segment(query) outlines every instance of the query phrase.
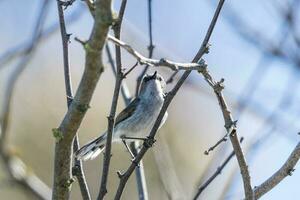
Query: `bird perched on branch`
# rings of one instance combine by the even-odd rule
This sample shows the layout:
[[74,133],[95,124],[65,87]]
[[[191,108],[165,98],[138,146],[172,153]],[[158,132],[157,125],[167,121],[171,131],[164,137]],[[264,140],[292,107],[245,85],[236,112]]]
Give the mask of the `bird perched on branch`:
[[[140,89],[139,94],[116,118],[112,142],[124,141],[124,139],[128,139],[133,140],[146,138],[149,134],[158,116],[163,104],[164,100],[164,94],[163,89],[165,85],[165,80],[156,72],[152,75],[146,75],[143,79]],[[106,144],[107,132],[104,133],[104,134],[85,145],[80,149],[76,153],[76,158],[85,160],[93,159],[99,155],[104,149]],[[159,127],[163,125],[167,118],[168,114],[166,112]]]

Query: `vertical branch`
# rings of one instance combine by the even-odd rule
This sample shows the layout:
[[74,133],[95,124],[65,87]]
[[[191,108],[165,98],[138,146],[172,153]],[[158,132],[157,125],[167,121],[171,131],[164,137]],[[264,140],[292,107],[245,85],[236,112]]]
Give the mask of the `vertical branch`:
[[[136,179],[138,192],[138,196],[140,200],[146,200],[148,199],[148,195],[145,176],[144,171],[144,167],[142,162],[140,162],[139,167],[135,170],[136,174]],[[124,14],[126,6],[127,1],[123,0],[120,8],[119,13],[118,19],[114,27],[113,28],[115,37],[120,40],[121,32],[121,28]],[[121,92],[126,105],[127,106],[130,102],[131,96],[127,87],[125,83],[123,82],[121,86]],[[116,53],[116,63],[117,67],[121,68],[122,67],[122,63],[120,46],[116,45],[115,46],[116,50],[115,55]],[[114,62],[111,55],[108,44],[107,46],[106,44],[106,49],[109,60],[112,68],[114,72],[115,76],[117,76],[117,72],[114,65]],[[137,146],[136,142],[131,142],[130,147],[134,155],[138,154],[137,153],[136,144]],[[153,46],[152,43],[152,32],[151,35],[151,46]],[[151,55],[152,57],[152,52]]]
[[[64,3],[59,0],[57,0],[58,11],[60,28],[61,32],[63,50],[63,54],[64,72],[65,84],[67,103],[68,109],[72,103],[73,97],[72,84],[71,79],[69,62],[68,47],[69,40],[70,34],[67,34],[66,29],[64,16],[63,7]],[[84,200],[89,200],[91,199],[87,183],[86,181],[84,172],[82,166],[82,162],[76,158],[74,158],[74,165],[72,169],[72,174],[77,178],[81,192],[82,196]],[[78,134],[76,134],[76,135],[73,142],[73,152],[77,151],[79,148]]]
[[[137,186],[138,184],[139,199],[148,199],[147,188],[145,178],[144,166],[141,159],[139,166],[135,171],[136,173]],[[147,2],[148,8],[148,26],[149,40],[148,53],[149,51],[148,57],[152,59],[154,47],[153,42],[152,23],[152,0],[148,0]],[[146,65],[141,73],[138,77],[137,79],[135,95],[138,96],[139,88],[143,77],[146,73],[150,65]],[[137,152],[136,147],[139,143],[138,141],[130,143],[130,146],[135,156],[136,156]]]
[[95,14],[93,28],[88,41],[84,43],[83,47],[84,47],[86,53],[85,66],[84,72],[73,100],[59,127],[52,130],[55,138],[56,138],[55,153],[54,168],[53,197],[52,195],[53,200],[60,200],[69,199],[72,180],[71,170],[72,160],[72,146],[74,138],[89,107],[89,105],[99,79],[103,71],[102,52],[103,48],[109,28],[113,21],[111,6],[111,0],[94,0]]
[[[102,200],[106,194],[107,192],[107,182],[109,170],[110,160],[111,156],[112,136],[114,131],[115,117],[119,95],[120,90],[122,83],[122,81],[124,77],[122,72],[121,57],[121,52],[120,47],[116,46],[115,48],[117,61],[116,59],[116,78],[114,92],[111,107],[110,114],[108,117],[108,121],[107,138],[105,147],[105,151],[103,165],[103,166],[100,189],[97,199]],[[117,38],[120,38],[120,29],[127,1],[128,0],[123,0],[121,6],[118,18],[113,27],[114,33]]]
[[[130,103],[132,98],[131,97],[129,90],[126,84],[125,85],[125,81],[122,81],[121,89],[121,93],[126,106]],[[111,51],[110,48],[108,44],[105,45],[106,52],[109,62],[110,65],[112,69],[115,76],[117,75],[117,73],[114,61],[112,57]]]
[[[146,180],[144,168],[144,163],[143,165],[142,159],[139,163],[139,164],[135,170],[136,180],[137,183],[138,197],[139,200],[148,200],[148,194]],[[139,142],[131,142],[130,145],[131,150],[134,156],[136,156],[138,153]]]
[[224,79],[218,82],[215,82],[211,76],[207,71],[202,72],[202,73],[205,79],[208,83],[213,89],[214,91],[220,106],[223,116],[227,133],[230,137],[230,140],[234,150],[240,169],[241,172],[244,185],[245,196],[246,200],[252,200],[253,198],[253,191],[251,185],[250,177],[247,164],[243,153],[237,136],[236,123],[232,118],[230,110],[229,110],[226,102],[222,93],[223,88],[224,90],[224,84],[223,86]]
[[[137,184],[138,191],[140,200],[146,200],[148,199],[148,195],[146,182],[144,168],[143,162],[141,159],[138,166],[135,171]],[[153,54],[154,47],[153,42],[152,22],[152,0],[148,0],[147,2],[148,8],[148,32],[149,36],[148,55],[149,58],[152,58]],[[138,96],[139,89],[141,82],[149,67],[149,65],[146,65],[140,75],[138,76],[136,86],[135,96]],[[131,142],[130,147],[131,148],[134,155],[136,156],[138,152],[137,149],[136,149],[140,142],[136,141],[135,142]]]
[[[223,115],[225,123],[225,129],[226,127],[228,133],[230,133],[230,139],[237,158],[240,168],[243,180],[246,200],[252,200],[253,198],[253,191],[251,186],[250,177],[248,169],[239,141],[237,135],[234,122],[232,119],[230,112],[227,108],[227,106],[223,96],[221,92],[223,88],[222,83],[223,81],[218,82],[215,86],[210,84],[214,82],[209,75],[209,76],[205,78],[213,88],[214,90],[222,110]],[[208,42],[211,35],[214,27],[214,23],[211,23],[206,36],[201,46],[201,47],[196,56],[202,57],[206,51]],[[213,20],[217,20],[219,14],[225,0],[220,0],[216,11]],[[202,75],[206,76],[205,74]],[[207,80],[210,79],[212,80]]]
[[[152,0],[148,0],[148,26],[149,36],[149,40],[148,53],[149,51],[148,57],[151,58],[152,58],[153,54],[153,51],[155,46],[153,44],[152,26]],[[145,65],[144,69],[143,70],[140,74],[137,79],[136,89],[135,93],[137,97],[138,94],[140,85],[143,77],[146,73],[149,67],[149,65]]]
[[[142,161],[141,161],[135,171],[136,171],[136,178],[138,193],[138,198],[141,200],[149,199],[148,198],[148,194],[146,185],[146,181],[144,173],[144,167]],[[123,82],[121,86],[121,91],[126,107],[130,102],[130,96],[129,91],[124,81]],[[116,71],[114,62],[112,58],[110,50],[108,45],[106,45],[106,50],[109,61],[115,75],[116,75]],[[130,145],[131,150],[134,155],[137,155],[137,146],[134,146],[139,143],[132,142]]]
[[111,110],[108,119],[107,139],[106,141],[103,165],[101,181],[100,190],[97,198],[98,200],[102,200],[106,194],[107,192],[107,187],[106,189],[107,184],[109,169],[111,155],[112,137],[114,131],[115,117],[117,105],[119,94],[120,89],[123,77],[122,73],[121,68],[117,68],[117,73],[113,98],[111,106]]
[[[146,182],[145,176],[144,167],[142,160],[141,160],[138,167],[137,167],[135,171],[138,189],[139,195],[139,199],[142,200],[147,200],[148,198]],[[154,47],[153,42],[152,22],[152,0],[148,0],[147,2],[148,10],[148,34],[149,36],[148,57],[152,59]],[[139,75],[137,79],[135,95],[138,96],[139,88],[144,75],[145,75],[150,65],[146,65],[140,75]],[[130,144],[131,149],[135,156],[136,156],[138,152],[136,148],[140,142],[136,141]]]

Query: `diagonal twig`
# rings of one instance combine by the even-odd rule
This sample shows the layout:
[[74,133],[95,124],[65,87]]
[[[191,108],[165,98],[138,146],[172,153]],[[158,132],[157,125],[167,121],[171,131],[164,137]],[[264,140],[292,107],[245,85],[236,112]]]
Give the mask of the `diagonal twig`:
[[295,166],[297,163],[300,157],[300,143],[298,143],[292,152],[287,160],[278,171],[273,174],[273,175],[260,185],[254,188],[254,191],[255,199],[257,199],[259,198],[272,189],[278,184],[285,178],[288,176],[291,176]]
[[[234,157],[235,153],[233,150],[230,154],[217,169],[208,179],[207,181],[206,181],[202,184],[201,185],[198,190],[194,198],[194,200],[196,200],[201,194],[209,185],[217,176],[221,174],[222,171],[233,157]],[[243,136],[240,140],[240,142],[241,144],[243,140]]]

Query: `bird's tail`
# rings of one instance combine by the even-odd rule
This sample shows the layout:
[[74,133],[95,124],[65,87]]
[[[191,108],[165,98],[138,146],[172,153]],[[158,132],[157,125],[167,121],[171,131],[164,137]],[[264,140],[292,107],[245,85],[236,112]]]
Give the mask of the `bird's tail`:
[[75,154],[75,155],[77,159],[86,160],[91,160],[97,157],[105,148],[105,140],[106,136],[105,134],[101,136],[92,141],[85,145],[80,148]]

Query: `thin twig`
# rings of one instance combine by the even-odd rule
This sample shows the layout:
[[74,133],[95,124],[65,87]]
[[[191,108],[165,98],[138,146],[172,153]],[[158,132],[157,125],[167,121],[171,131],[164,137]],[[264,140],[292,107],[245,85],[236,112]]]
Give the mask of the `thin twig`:
[[[68,47],[69,42],[70,38],[70,34],[67,34],[65,23],[63,7],[64,6],[65,7],[64,10],[65,9],[69,6],[75,1],[73,0],[66,4],[63,3],[59,0],[57,0],[58,11],[60,26],[62,41],[63,51],[63,55],[65,86],[67,101],[67,105],[69,109],[73,99],[73,95],[71,78],[69,62]],[[74,165],[72,169],[72,174],[77,178],[79,185],[82,197],[85,200],[90,200],[91,198],[90,194],[83,169],[81,160],[80,160],[75,157],[74,160]],[[73,143],[73,152],[76,152],[79,148],[78,134],[76,134]]]
[[[217,176],[221,174],[222,171],[233,157],[234,157],[235,153],[233,150],[230,154],[217,169],[208,179],[207,181],[202,184],[201,185],[198,190],[194,198],[194,200],[196,200],[200,195],[209,185]],[[243,136],[240,140],[240,142],[241,144],[243,140]]]
[[[139,195],[139,199],[145,199],[143,198],[147,195],[147,191],[145,185],[145,178],[143,170],[143,165],[141,161],[138,168],[136,168],[136,177],[138,188]],[[122,81],[121,89],[121,93],[126,106],[130,103],[131,99],[131,94],[130,96],[129,90],[125,82],[126,81]],[[112,69],[116,77],[116,70],[114,62],[112,58],[110,49],[108,45],[106,45],[106,52]],[[135,148],[136,147],[132,147],[132,144],[135,144],[131,142],[131,148],[134,152]]]
[[[135,170],[136,179],[138,192],[139,194],[139,200],[148,200],[148,194],[146,182],[145,173],[143,162],[141,159],[138,166]],[[152,58],[153,54],[154,47],[153,42],[152,21],[152,0],[148,0],[148,28],[149,37],[148,54],[148,58]],[[149,67],[149,66],[150,65],[146,64],[143,70],[140,74],[137,79],[136,84],[135,96],[137,97],[139,94],[139,90],[141,82]],[[134,154],[136,156],[138,152],[137,148],[140,144],[140,142],[139,141],[135,141],[130,143],[131,150]]]
[[97,0],[94,2],[95,8],[95,15],[93,28],[89,39],[84,46],[86,54],[85,69],[73,100],[59,127],[52,130],[56,139],[54,169],[53,200],[64,199],[68,199],[70,195],[70,187],[72,183],[71,169],[72,161],[71,157],[72,155],[72,146],[73,140],[89,107],[89,105],[98,81],[103,71],[104,66],[102,60],[102,52],[110,25],[114,22],[113,21],[111,6],[111,0]]
[[[227,133],[230,133],[230,139],[236,155],[242,175],[246,200],[252,200],[253,198],[253,191],[251,186],[250,177],[247,165],[238,139],[235,127],[235,123],[232,119],[230,112],[227,108],[227,106],[224,98],[222,92],[223,87],[222,85],[222,81],[218,82],[215,85],[211,76],[207,73],[202,73],[204,76],[206,81],[212,86],[214,90],[222,110],[223,116],[225,123],[225,128],[227,129]],[[211,23],[205,38],[197,55],[200,59],[203,56],[206,51],[208,42],[219,14],[225,0],[220,0],[217,9],[213,18],[213,21],[215,21],[215,23]],[[186,71],[183,76],[184,77]]]
[[128,74],[132,72],[134,68],[135,69],[138,65],[138,62],[137,62],[126,72],[125,72],[123,76],[125,77],[123,78],[126,78]]
[[[116,52],[116,78],[114,92],[111,107],[110,113],[108,119],[107,139],[106,141],[104,157],[103,162],[103,167],[101,181],[100,190],[97,198],[98,200],[102,200],[106,194],[107,192],[107,184],[109,169],[111,154],[112,139],[114,130],[115,117],[120,90],[124,76],[122,71],[121,56],[121,52],[120,48],[115,48]],[[113,26],[114,32],[117,38],[120,38],[120,29],[125,9],[127,1],[128,0],[123,0],[121,6],[119,14],[118,19]]]
[[178,73],[180,71],[176,71],[166,80],[166,84],[169,84],[173,82],[175,77]]
[[[135,169],[136,181],[137,182],[138,198],[140,200],[149,200],[147,187],[145,174],[143,161],[141,160],[138,164],[137,168]],[[138,153],[139,142],[131,142],[130,145],[131,150],[134,156],[136,156]]]
[[[155,142],[154,138],[162,120],[165,113],[172,100],[191,72],[191,70],[187,70],[182,76],[171,91],[166,95],[164,103],[151,131],[149,135],[147,141],[146,139],[144,143],[142,148],[138,154],[132,162],[132,163],[125,172],[120,176],[120,180],[119,184],[115,198],[116,200],[120,199],[126,184],[129,178],[133,172],[139,162],[143,157],[147,151],[153,144]],[[224,0],[220,0],[217,8],[208,30],[205,38],[209,38],[212,33],[212,31],[217,21],[219,14],[224,2]],[[199,50],[192,62],[197,63],[201,58],[202,54],[200,50]],[[203,45],[204,44],[207,39],[206,39],[203,41]]]
[[[139,197],[139,199],[148,199],[147,189],[146,188],[145,179],[142,162],[140,162],[139,168],[136,169],[136,177],[138,189]],[[120,37],[120,36],[122,21],[126,5],[126,1],[122,1],[122,4],[119,13],[119,17],[116,25],[114,28],[114,30],[116,37]],[[126,83],[122,80],[121,89],[121,93],[126,106],[130,103],[131,99],[131,96],[127,87]],[[109,61],[110,64],[115,75],[116,77],[117,75],[117,71],[108,45],[106,45],[106,51]],[[121,66],[118,67],[122,67],[121,60],[121,54],[120,47],[116,45],[116,56],[117,64]],[[133,70],[130,70],[125,74],[123,76],[124,79],[128,73]],[[135,151],[135,147],[132,147],[133,142],[131,145],[132,149],[132,151]]]
[[61,6],[63,6],[64,11],[65,10],[75,2],[77,0],[57,0],[57,2],[59,2]]
[[[125,81],[122,81],[121,89],[121,93],[124,100],[126,106],[130,103],[132,98],[131,97],[129,90],[126,84],[125,85]],[[105,45],[106,51],[106,53],[111,67],[115,76],[116,76],[116,69],[114,61],[112,57],[110,48],[108,44]]]
[[[251,101],[254,94],[257,90],[257,88],[265,76],[271,65],[271,56],[266,53],[262,52],[262,54],[255,68],[246,82],[245,86],[243,88],[241,93],[237,99],[237,105],[234,111],[236,117],[240,120],[245,112],[249,105],[250,100]],[[286,28],[286,22],[283,22],[280,27],[279,30],[280,37],[277,44],[274,46],[283,46],[287,38],[286,35],[288,30]],[[227,179],[226,186],[223,191],[226,191],[230,186],[230,181],[231,183],[234,176],[235,175],[232,175]],[[261,131],[266,129],[265,128],[265,122],[262,126],[263,128],[256,132],[260,135]],[[270,123],[276,123],[277,125],[281,122],[277,121],[277,122],[266,120]],[[257,140],[261,140],[260,136]],[[225,136],[226,137],[227,133]],[[246,154],[247,156],[247,151]]]
[[207,150],[205,150],[204,154],[207,155],[209,155],[210,151],[212,151],[217,147],[223,142],[226,142],[228,137],[228,134],[227,133],[220,139],[212,146]]
[[[153,39],[152,22],[152,0],[148,0],[147,3],[148,1],[148,33],[149,37],[148,54],[148,58],[152,58],[153,54],[154,47],[155,47],[153,43]],[[149,67],[149,65],[145,65],[144,69],[143,70],[139,75],[137,79],[136,89],[135,91],[136,97],[138,94],[141,82],[147,71]]]
[[102,200],[106,194],[107,192],[107,187],[106,189],[107,184],[109,168],[111,155],[112,137],[114,131],[115,117],[118,99],[123,77],[122,69],[121,68],[117,68],[117,73],[113,98],[111,108],[110,115],[109,113],[108,120],[107,139],[106,141],[104,157],[102,174],[101,181],[100,190],[97,198],[98,200]]
[[129,53],[136,58],[138,62],[142,64],[146,64],[150,66],[154,66],[158,67],[160,66],[167,67],[175,71],[180,70],[193,70],[202,71],[205,67],[206,69],[206,65],[204,61],[204,60],[200,62],[196,63],[180,63],[171,61],[163,58],[159,60],[152,59],[148,58],[145,57],[135,50],[129,45],[124,42],[119,40],[116,38],[112,36],[108,35],[107,39],[110,41],[114,42],[116,45],[120,46],[125,49]]
[[[141,159],[138,166],[135,170],[136,179],[138,192],[139,194],[139,199],[142,200],[147,200],[148,198],[148,194],[146,182],[144,167],[143,162]],[[149,37],[148,54],[148,58],[152,58],[153,54],[154,47],[153,42],[152,21],[152,0],[148,0],[148,28]],[[149,67],[149,65],[145,65],[144,69],[143,70],[140,74],[137,79],[136,84],[135,96],[137,97],[138,95],[141,82]],[[133,141],[135,142],[131,142],[130,146],[135,156],[136,156],[138,152],[137,148],[140,144],[140,142],[138,141]]]

